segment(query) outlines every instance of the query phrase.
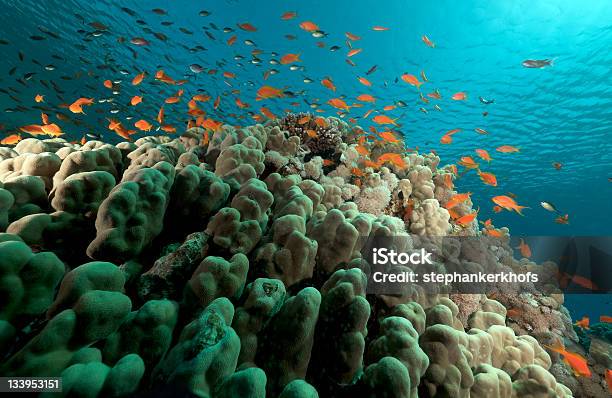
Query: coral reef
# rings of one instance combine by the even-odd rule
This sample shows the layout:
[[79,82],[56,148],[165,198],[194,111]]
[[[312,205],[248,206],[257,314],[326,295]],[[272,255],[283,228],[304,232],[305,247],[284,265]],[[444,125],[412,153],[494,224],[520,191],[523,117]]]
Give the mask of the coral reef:
[[480,245],[457,238],[483,236],[476,223],[461,225],[456,217],[473,212],[469,200],[449,212],[444,205],[454,193],[452,172],[433,154],[406,153],[402,143],[391,145],[359,138],[360,131],[339,119],[289,113],[284,118],[245,128],[222,126],[213,132],[193,127],[178,138],[148,137],[114,146],[98,141],[74,144],[61,140],[23,139],[15,148],[0,148],[0,343],[3,352],[0,373],[5,376],[63,376],[65,395],[100,397],[173,392],[202,397],[488,397],[578,397],[603,393],[602,374],[609,361],[610,333],[602,327],[592,329],[583,351],[597,360],[591,385],[575,378],[557,354],[549,355],[542,345],[558,342],[579,345],[561,294],[545,295],[533,289],[518,296],[500,286],[493,293],[453,294],[406,285],[397,294],[368,292],[370,267],[364,253],[364,238],[404,239],[396,243],[406,250],[428,249],[437,261],[428,270],[512,269],[520,273],[541,265],[515,259],[507,237]]

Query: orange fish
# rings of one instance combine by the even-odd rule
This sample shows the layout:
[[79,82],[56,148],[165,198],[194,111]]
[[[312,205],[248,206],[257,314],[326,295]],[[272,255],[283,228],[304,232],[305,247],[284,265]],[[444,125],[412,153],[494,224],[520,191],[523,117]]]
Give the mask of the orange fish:
[[496,213],[498,213],[502,211],[503,210],[502,207],[496,205],[496,206],[493,207],[493,211]]
[[364,102],[369,102],[373,103],[377,100],[371,95],[367,94],[362,94],[357,97],[357,100]]
[[60,136],[64,134],[61,130],[61,128],[56,124],[52,123],[50,124],[46,124],[41,126],[41,129],[43,133],[51,136],[56,137]]
[[140,96],[135,96],[131,99],[130,103],[133,107],[134,106],[138,104],[141,103],[143,98]]
[[464,227],[468,225],[473,222],[476,217],[479,211],[475,211],[477,212],[470,213],[459,218],[455,220],[456,223]]
[[457,101],[459,100],[463,100],[467,99],[467,94],[464,92],[458,92],[454,94],[453,93],[452,99]]
[[111,89],[113,88],[113,84],[112,81],[107,79],[103,83],[104,87],[109,88],[107,89]]
[[226,71],[224,72],[223,73],[223,77],[227,78],[228,79],[232,79],[236,77],[236,75],[235,74],[231,72]]
[[153,126],[147,121],[143,119],[141,119],[134,124],[134,126],[143,131],[150,131]]
[[298,15],[297,14],[296,12],[288,11],[281,15],[281,19],[284,20],[289,20],[294,18]]
[[302,125],[308,123],[310,120],[310,116],[304,116],[299,119],[298,120],[298,124]]
[[381,26],[374,26],[372,29],[375,31],[388,31],[389,29],[389,28]]
[[304,30],[310,32],[320,31],[319,30],[319,26],[312,22],[308,21],[303,21],[305,22],[300,23],[299,27]]
[[486,130],[479,128],[475,128],[475,130],[477,133],[482,134],[484,135],[489,134]]
[[478,171],[478,174],[481,179],[485,184],[490,185],[496,187],[497,185],[497,181],[496,177],[493,173]]
[[282,89],[278,89],[270,86],[263,86],[257,91],[257,95],[256,100],[257,100],[282,97],[284,96],[283,91]]
[[14,145],[18,143],[18,142],[22,140],[22,137],[18,134],[12,134],[0,140],[0,144],[5,145]]
[[581,320],[575,322],[574,325],[583,329],[589,329],[590,320],[588,316],[584,316]]
[[316,119],[315,117],[315,123],[318,127],[323,128],[329,127],[328,126],[328,124],[325,118],[321,117],[317,117]]
[[350,108],[346,103],[346,102],[339,98],[334,98],[327,101],[328,104],[338,109],[345,110],[348,112],[350,109]]
[[362,52],[362,49],[360,48],[356,49],[351,49],[346,56],[351,57],[358,54]]
[[484,232],[489,236],[497,238],[500,238],[504,236],[504,234],[501,230],[497,229],[488,229]]
[[440,142],[442,144],[451,144],[453,140],[452,136],[448,134],[446,134],[441,137]]
[[145,76],[145,72],[142,72],[134,77],[132,81],[132,85],[139,85],[143,80]]
[[453,183],[452,174],[448,173],[446,174],[444,174],[443,178],[444,186],[448,189],[452,189],[454,185]]
[[601,315],[599,320],[603,323],[612,323],[612,316]]
[[612,370],[608,369],[607,371],[606,369],[605,379],[607,383],[610,393],[612,393]]
[[390,131],[385,131],[380,133],[380,137],[384,140],[390,143],[399,143],[400,141],[401,140],[397,139],[395,135]]
[[178,103],[180,101],[180,97],[174,96],[164,99],[166,104],[171,104]]
[[476,169],[479,167],[477,163],[475,162],[471,156],[463,156],[465,157],[461,157],[459,162],[457,163],[467,168],[468,169]]
[[172,84],[172,85],[176,84],[176,81],[167,75],[165,73],[163,70],[159,70],[156,72],[155,79],[163,82],[168,84]]
[[336,90],[336,86],[335,86],[330,78],[326,78],[321,81],[321,83],[322,85],[327,88],[335,92]]
[[250,107],[249,106],[249,105],[243,102],[238,98],[236,98],[235,103],[238,107],[242,109]]
[[372,86],[371,82],[365,78],[363,77],[358,77],[359,82],[364,85],[370,87]]
[[588,366],[586,359],[579,354],[570,352],[566,350],[563,346],[559,345],[553,346],[543,345],[547,348],[552,351],[559,353],[563,358],[565,363],[573,369],[575,376],[591,377],[591,372]]
[[176,132],[176,128],[174,126],[170,125],[164,125],[160,126],[160,128],[161,130],[167,133],[174,133]]
[[475,151],[481,159],[486,160],[484,161],[490,162],[492,159],[487,151],[483,149],[476,149]]
[[508,145],[504,145],[499,147],[498,148],[497,146],[496,151],[500,152],[505,153],[519,152],[520,150],[519,148],[512,146]]
[[89,105],[93,104],[93,98],[83,98],[83,97],[78,99],[69,106],[69,110],[73,113],[82,113],[84,114],[82,107],[84,105]]
[[569,224],[569,215],[567,214],[563,215],[565,216],[560,216],[556,217],[555,222],[555,223],[562,224]]
[[401,77],[401,79],[405,82],[418,88],[424,83],[422,82],[420,82],[416,76],[409,74],[403,74]]
[[456,194],[451,197],[448,202],[444,206],[447,210],[452,208],[463,202],[467,201],[470,197],[471,196],[471,192],[467,192],[467,193]]
[[213,107],[215,110],[218,109],[219,105],[220,105],[221,97],[218,95],[215,100],[213,104]]
[[159,124],[163,124],[164,118],[164,107],[162,106],[159,111],[156,119]]
[[385,125],[390,124],[397,125],[396,120],[398,119],[391,119],[390,117],[380,114],[382,115],[378,115],[372,118],[373,121],[378,124]]
[[251,24],[247,22],[239,24],[238,23],[238,27],[243,30],[253,32],[257,31],[257,28],[255,27]]
[[44,102],[44,96],[39,94],[38,93],[35,97],[35,102],[40,103],[40,102]]
[[520,241],[519,246],[515,247],[520,250],[521,255],[525,258],[530,258],[532,254],[529,246],[521,237]]
[[356,41],[361,39],[361,37],[353,34],[349,32],[346,32],[345,35],[348,39],[352,41]]
[[441,99],[441,96],[438,90],[436,89],[435,91],[427,94],[428,97],[435,99]]
[[378,157],[377,161],[378,165],[382,165],[386,162],[390,162],[402,169],[406,167],[407,165],[406,163],[400,154],[396,153],[386,153]]
[[232,46],[236,41],[238,36],[234,35],[232,36],[227,40],[227,44],[228,46]]
[[521,210],[529,207],[524,206],[520,206],[516,203],[514,199],[509,196],[501,195],[499,196],[492,197],[492,201],[497,205],[504,209],[508,210],[512,210],[516,211],[519,215],[523,215]]
[[270,111],[269,109],[265,107],[261,107],[260,110],[260,112],[268,118],[271,119],[275,119],[277,118],[275,114]]
[[561,170],[562,166],[562,164],[558,162],[553,162],[552,165],[556,170]]
[[203,102],[209,101],[211,97],[208,95],[200,94],[192,96],[194,97],[191,98],[196,101]]
[[390,111],[394,109],[395,109],[395,105],[387,105],[383,107],[383,110],[386,111]]
[[432,48],[436,47],[435,46],[435,44],[425,35],[422,36],[422,41],[428,46]]

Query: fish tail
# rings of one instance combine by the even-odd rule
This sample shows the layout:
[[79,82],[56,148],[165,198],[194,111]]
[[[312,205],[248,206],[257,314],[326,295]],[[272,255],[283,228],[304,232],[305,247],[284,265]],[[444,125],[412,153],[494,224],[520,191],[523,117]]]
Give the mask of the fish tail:
[[514,209],[519,215],[524,216],[524,214],[522,212],[523,209],[528,209],[531,207],[523,206],[516,206]]

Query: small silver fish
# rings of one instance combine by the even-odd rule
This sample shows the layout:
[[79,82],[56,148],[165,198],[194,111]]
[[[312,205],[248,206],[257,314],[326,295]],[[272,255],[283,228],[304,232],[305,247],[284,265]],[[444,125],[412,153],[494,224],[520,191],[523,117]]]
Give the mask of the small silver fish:
[[543,201],[539,203],[541,204],[541,206],[548,211],[553,212],[557,212],[558,214],[558,211],[555,206],[551,203],[549,202]]
[[189,66],[189,69],[194,73],[198,74],[204,71],[204,69],[201,65],[197,64],[194,63]]
[[529,59],[522,62],[522,66],[528,68],[542,68],[550,66],[553,66],[553,59],[551,59],[535,60]]

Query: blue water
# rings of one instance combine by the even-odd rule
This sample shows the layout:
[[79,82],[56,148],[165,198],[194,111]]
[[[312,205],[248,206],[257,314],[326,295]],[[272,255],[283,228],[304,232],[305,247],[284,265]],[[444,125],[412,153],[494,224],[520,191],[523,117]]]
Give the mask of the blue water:
[[[344,95],[350,105],[358,94],[374,94],[377,110],[401,100],[409,106],[384,113],[399,120],[408,146],[437,151],[445,163],[453,163],[466,154],[477,158],[474,148],[488,149],[494,160],[482,169],[497,174],[499,187],[484,186],[473,170],[456,182],[461,191],[471,191],[481,219],[492,218],[496,226],[508,226],[514,235],[610,235],[612,181],[612,104],[612,3],[606,0],[568,1],[439,1],[435,2],[396,0],[381,2],[348,0],[324,1],[119,1],[1,1],[0,38],[10,43],[0,46],[3,56],[0,79],[2,89],[15,88],[21,104],[0,92],[0,110],[23,105],[28,111],[2,113],[3,134],[13,133],[18,126],[39,122],[40,112],[32,98],[38,93],[47,95],[43,110],[53,112],[59,103],[70,103],[80,97],[115,98],[114,104],[97,104],[85,110],[87,115],[72,116],[66,109],[58,109],[83,124],[59,123],[71,139],[78,140],[87,132],[101,133],[107,142],[119,139],[106,129],[106,117],[116,117],[128,125],[143,117],[152,121],[164,99],[174,93],[178,87],[152,84],[155,71],[160,68],[176,79],[187,78],[186,97],[197,93],[197,89],[223,98],[217,113],[208,102],[201,107],[215,117],[237,125],[253,123],[246,111],[258,112],[262,105],[281,115],[284,110],[310,111],[304,100],[320,103],[328,115],[337,111],[325,104],[326,100]],[[272,68],[279,70],[265,84],[305,94],[292,98],[255,102],[255,91],[264,84],[263,73]],[[610,297],[591,298],[588,306],[568,296],[568,305],[576,317],[611,313]],[[491,196],[514,192],[520,205],[529,206],[524,217],[508,212],[493,214]],[[423,94],[439,89],[443,99],[425,104],[419,98],[417,89],[395,78],[406,72],[419,76],[423,70],[430,81],[421,86]],[[288,65],[270,65],[271,54],[299,53],[305,70],[290,71]],[[179,127],[185,124],[185,103],[165,107],[169,122]],[[540,201],[550,201],[564,214],[569,214],[570,225],[555,224],[554,215],[540,207]],[[352,45],[364,51],[350,58],[357,66],[347,64],[346,31],[362,37]],[[554,58],[554,67],[530,70],[521,66],[522,60]],[[316,39],[297,26],[303,21],[314,21],[328,36]],[[120,94],[114,95],[101,85],[104,79],[122,80]],[[220,72],[213,76],[201,73],[194,77],[188,66],[194,63]],[[450,146],[438,143],[444,131],[461,128]],[[375,64],[378,69],[368,77],[374,87],[365,87],[356,80]],[[150,75],[139,87],[130,86],[131,77],[144,70]],[[41,85],[39,80],[54,81],[66,93],[59,95]],[[494,151],[500,144],[519,147],[521,152],[505,154]],[[100,37],[92,37],[94,20],[109,27]],[[318,82],[329,75],[338,89],[334,94]],[[135,108],[126,106],[133,95],[144,95],[144,102]],[[151,45],[140,47],[129,44],[132,37],[145,37]],[[260,65],[250,63],[252,49],[262,49]],[[248,22],[257,27],[256,33],[240,30],[236,23]],[[450,101],[451,94],[460,91],[468,93],[467,101]],[[285,22],[279,18],[284,11],[297,11],[297,18]],[[362,116],[371,106],[352,109],[347,118]],[[14,80],[29,72],[38,73],[23,85]],[[236,96],[251,106],[240,110],[233,104]],[[425,34],[437,45],[430,49],[420,39]],[[494,98],[496,103],[484,106],[477,97]],[[48,72],[31,60],[58,67]],[[60,40],[40,32],[39,26],[56,33]],[[222,71],[235,72],[236,79],[223,79]],[[159,6],[168,13],[160,16],[150,10]],[[374,25],[388,26],[389,31],[372,31]],[[237,34],[237,43],[230,47],[225,41]],[[475,134],[474,127],[488,130],[490,135]],[[164,33],[166,42],[155,37],[152,32]],[[120,8],[129,7],[137,15],[131,16]],[[303,84],[303,77],[313,78],[315,83]],[[562,163],[561,171],[552,167],[551,162]],[[107,112],[113,107],[121,110],[114,116]],[[41,41],[31,40],[32,35],[47,37]],[[357,120],[364,129],[372,122]],[[329,49],[333,44],[342,47],[333,53]],[[209,16],[199,16],[201,9],[211,12]],[[18,50],[26,56],[24,62],[18,59]],[[223,27],[231,27],[235,32],[223,33]],[[296,40],[285,39],[286,34],[296,35]],[[325,42],[326,49],[317,47],[316,42]],[[248,39],[256,44],[250,47],[243,42]],[[235,61],[235,55],[243,55],[245,60]],[[125,76],[118,73],[121,68],[130,72]],[[17,66],[13,77],[7,72]],[[66,60],[53,59],[53,53]],[[204,34],[210,31],[215,41]],[[433,110],[436,103],[443,111]]]

